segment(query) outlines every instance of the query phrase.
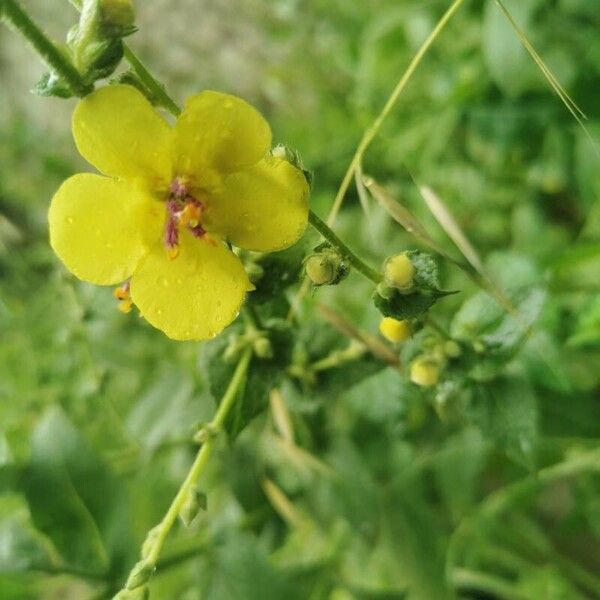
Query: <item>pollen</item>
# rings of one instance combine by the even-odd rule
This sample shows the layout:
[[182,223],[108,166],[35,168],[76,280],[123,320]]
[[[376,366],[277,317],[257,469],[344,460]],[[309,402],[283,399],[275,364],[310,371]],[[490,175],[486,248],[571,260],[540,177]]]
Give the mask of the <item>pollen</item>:
[[168,255],[171,260],[173,260],[177,258],[179,254],[179,247],[177,244],[167,248]]

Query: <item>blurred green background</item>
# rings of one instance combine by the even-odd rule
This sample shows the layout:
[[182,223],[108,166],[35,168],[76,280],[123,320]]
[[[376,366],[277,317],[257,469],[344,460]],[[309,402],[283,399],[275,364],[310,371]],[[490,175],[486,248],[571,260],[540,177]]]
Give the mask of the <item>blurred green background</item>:
[[[468,380],[450,366],[440,389],[426,392],[409,383],[406,374],[361,360],[353,378],[336,368],[307,387],[289,379],[281,385],[281,396],[229,446],[223,441],[201,485],[208,494],[208,509],[188,528],[176,526],[151,585],[152,597],[160,600],[395,599],[565,600],[600,597],[600,214],[600,159],[583,131],[556,98],[494,3],[471,1],[462,7],[421,65],[366,157],[364,168],[416,214],[445,248],[455,250],[417,195],[410,172],[442,196],[500,284],[533,313],[531,335],[514,341],[502,356],[481,356],[481,373]],[[35,97],[28,92],[44,70],[17,35],[2,27],[0,34],[0,599],[108,599],[123,583],[147,531],[162,518],[195,453],[192,424],[210,419],[215,406],[201,364],[202,344],[172,342],[133,315],[119,314],[109,290],[81,283],[67,273],[49,248],[46,219],[49,200],[63,178],[88,167],[76,153],[70,133],[71,100]],[[314,174],[313,208],[325,215],[363,130],[373,121],[410,59],[448,5],[445,1],[399,0],[244,0],[137,2],[137,32],[129,42],[179,102],[198,89],[216,89],[240,95],[260,107],[272,124],[275,140],[297,148]],[[600,12],[597,0],[507,0],[507,5],[555,74],[587,114],[588,131],[600,144]],[[315,307],[318,302],[333,308],[356,326],[375,335],[379,319],[366,284],[353,274],[338,287],[313,293],[300,310],[298,345],[315,360],[347,343]],[[444,288],[461,292],[436,304],[432,313],[465,347],[506,327],[496,305],[453,266],[441,263]],[[365,212],[351,188],[335,230],[375,266],[389,254],[419,245],[371,201]],[[22,2],[53,36],[62,40],[77,16],[67,0]],[[421,341],[418,337],[403,352],[404,361]]]

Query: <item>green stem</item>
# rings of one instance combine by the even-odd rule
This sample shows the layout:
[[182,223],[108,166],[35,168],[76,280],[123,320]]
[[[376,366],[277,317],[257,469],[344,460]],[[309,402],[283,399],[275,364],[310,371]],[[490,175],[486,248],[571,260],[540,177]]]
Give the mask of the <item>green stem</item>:
[[81,97],[92,91],[93,86],[85,83],[81,75],[70,61],[32,20],[16,0],[3,0],[0,16],[9,23],[26,39],[47,65],[53,71],[66,81],[73,92]]
[[[202,474],[215,445],[216,435],[209,435],[199,451],[185,479],[155,532],[152,545],[147,554],[146,561],[149,565],[155,566],[158,561],[162,548],[169,533],[192,489]],[[244,381],[249,367],[252,355],[251,350],[247,349],[242,356],[235,370],[231,380],[214,417],[206,428],[212,432],[220,432],[228,415],[235,403],[238,392]]]
[[367,265],[350,250],[331,229],[326,223],[311,210],[309,213],[309,222],[321,235],[339,251],[342,256],[349,264],[363,275],[377,285],[381,280],[381,275],[376,271]]
[[177,117],[181,112],[181,110],[172,98],[167,93],[164,86],[154,77],[130,48],[124,43],[124,55],[134,71],[146,88],[150,91],[154,98],[160,105],[165,107],[173,116]]
[[423,43],[413,58],[386,102],[384,106],[370,127],[365,131],[345,174],[327,219],[327,224],[331,226],[335,221],[353,176],[360,164],[362,157],[370,144],[379,132],[384,121],[391,111],[405,87],[423,58],[432,44],[458,9],[464,0],[454,0],[425,41]]

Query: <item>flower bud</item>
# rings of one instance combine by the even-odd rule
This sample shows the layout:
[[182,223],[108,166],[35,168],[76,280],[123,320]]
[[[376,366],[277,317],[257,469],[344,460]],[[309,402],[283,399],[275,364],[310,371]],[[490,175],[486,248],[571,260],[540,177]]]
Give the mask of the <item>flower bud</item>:
[[190,491],[179,514],[179,516],[185,526],[188,527],[193,521],[201,509],[202,511],[206,510],[207,506],[207,496],[195,487],[190,490]]
[[161,526],[157,525],[151,529],[147,534],[145,539],[142,545],[141,551],[141,555],[142,559],[146,559],[150,553],[154,546],[159,535],[161,530]]
[[100,7],[103,25],[112,28],[125,29],[129,28],[134,24],[135,18],[132,1],[130,0],[101,0]]
[[409,257],[405,254],[398,254],[387,259],[384,266],[384,280],[387,285],[396,289],[402,293],[410,293],[413,288],[413,278],[415,270],[414,266]]
[[388,341],[396,343],[405,341],[411,336],[411,328],[409,322],[405,320],[398,320],[391,317],[384,317],[381,321],[379,327],[380,332]]
[[438,363],[425,357],[418,357],[410,363],[410,380],[415,384],[424,387],[430,387],[435,385],[439,382],[440,369]]
[[339,283],[348,273],[348,269],[338,252],[330,248],[324,248],[310,255],[305,259],[304,266],[305,272],[308,277],[315,286],[332,285]]
[[124,589],[119,592],[114,596],[112,600],[148,600],[150,596],[149,589],[147,585],[142,586],[132,590],[128,589]]
[[259,358],[265,359],[269,359],[273,358],[273,349],[272,345],[270,341],[267,337],[259,337],[254,341],[252,346],[255,354]]
[[449,358],[457,358],[462,355],[462,350],[459,344],[453,340],[449,340],[445,342],[443,347],[445,355]]
[[155,569],[155,565],[149,562],[145,558],[137,563],[131,571],[125,586],[127,590],[134,590],[144,585],[149,580]]

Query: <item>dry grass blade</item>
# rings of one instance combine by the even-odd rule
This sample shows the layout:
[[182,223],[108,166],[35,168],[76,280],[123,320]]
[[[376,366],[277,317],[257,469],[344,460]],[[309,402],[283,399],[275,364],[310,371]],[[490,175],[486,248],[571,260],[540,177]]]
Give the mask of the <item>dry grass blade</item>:
[[583,122],[587,117],[556,78],[528,39],[525,33],[516,22],[506,7],[502,0],[495,0],[497,5],[509,21],[521,43],[530,55],[556,94],[581,127],[592,145],[596,154],[600,156],[600,152],[593,138]]
[[269,396],[271,412],[275,426],[279,434],[285,441],[293,444],[295,438],[293,424],[284,399],[281,393],[278,389],[272,389]]
[[456,245],[466,259],[486,283],[486,288],[503,307],[510,313],[514,313],[515,309],[510,301],[489,276],[484,267],[479,255],[443,202],[432,189],[427,186],[417,186],[422,197],[429,209],[440,225]]
[[452,262],[460,266],[459,262],[445,251],[430,235],[425,228],[412,214],[408,209],[395,198],[383,187],[376,183],[374,179],[370,177],[366,177],[364,181],[365,186],[380,205],[388,214],[408,232],[415,236],[421,242],[436,252]]
[[324,317],[330,324],[344,335],[361,343],[377,358],[396,368],[400,367],[400,362],[398,356],[383,342],[375,336],[360,330],[353,325],[332,309],[319,303],[318,308]]
[[302,519],[301,515],[287,496],[274,482],[266,478],[262,482],[262,488],[270,503],[277,512],[289,526],[297,526],[301,523]]
[[481,274],[485,276],[482,262],[477,252],[443,202],[432,189],[427,186],[419,186],[419,191],[422,197],[429,209],[440,225],[452,240],[472,266]]

